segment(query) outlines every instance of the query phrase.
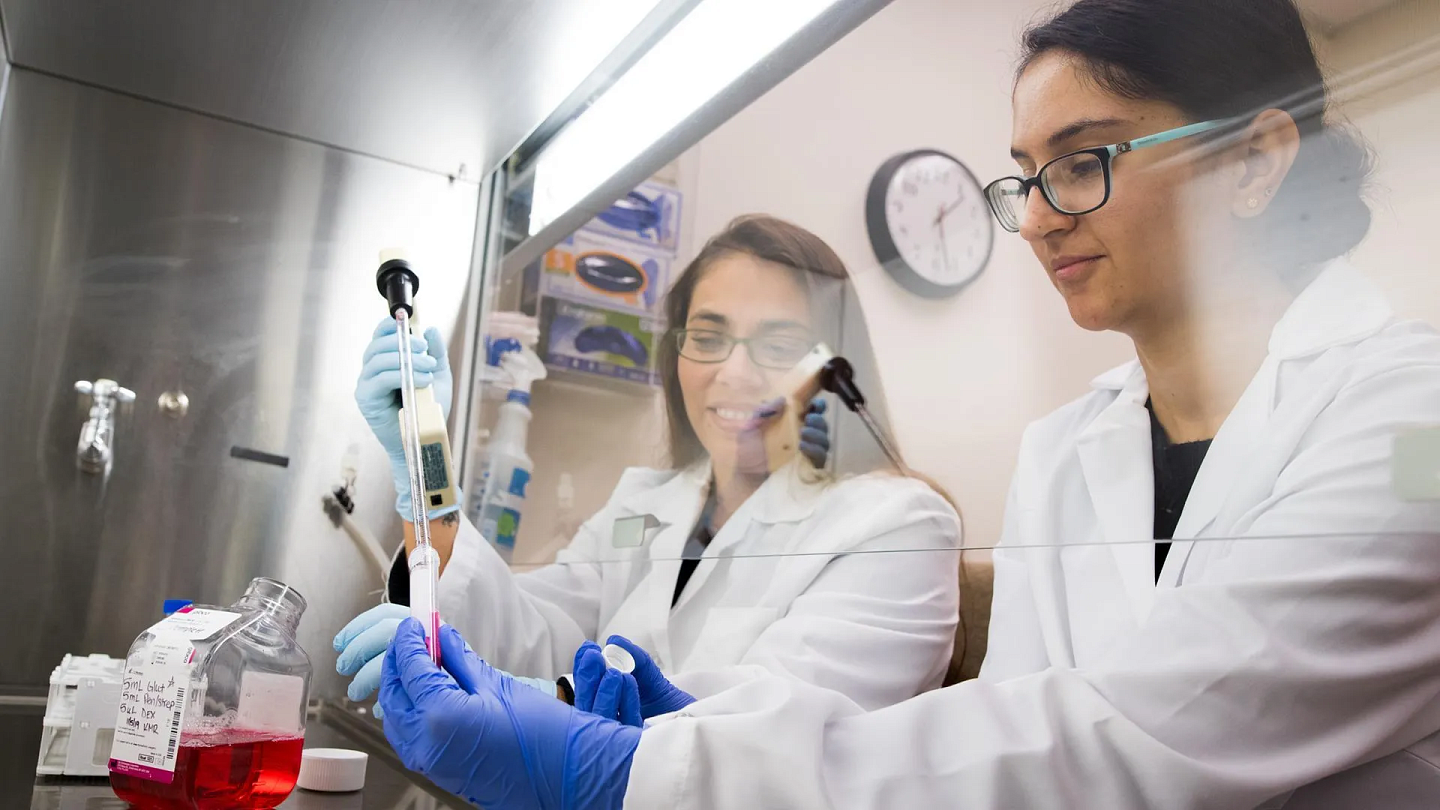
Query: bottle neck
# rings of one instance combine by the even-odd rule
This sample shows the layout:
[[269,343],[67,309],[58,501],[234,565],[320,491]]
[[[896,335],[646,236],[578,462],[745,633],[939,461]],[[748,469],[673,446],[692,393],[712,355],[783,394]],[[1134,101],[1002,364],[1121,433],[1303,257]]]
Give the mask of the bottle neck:
[[299,592],[277,580],[262,577],[252,580],[244,595],[236,603],[235,607],[246,608],[265,612],[292,635],[296,632],[301,617],[307,605],[306,600]]
[[527,439],[528,429],[531,413],[526,405],[520,402],[511,400],[501,405],[495,429],[490,441],[491,452],[502,448],[512,452],[524,450]]

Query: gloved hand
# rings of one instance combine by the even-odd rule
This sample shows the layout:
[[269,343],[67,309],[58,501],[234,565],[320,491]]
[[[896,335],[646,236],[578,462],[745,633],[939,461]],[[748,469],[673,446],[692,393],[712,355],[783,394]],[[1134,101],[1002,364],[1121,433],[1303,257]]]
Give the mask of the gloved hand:
[[[353,676],[346,695],[353,701],[364,701],[379,688],[383,655],[401,622],[410,616],[409,607],[397,604],[383,603],[363,612],[350,621],[334,638],[333,645],[338,655],[335,668],[340,675]],[[383,709],[377,704],[374,711],[377,717],[383,716]]]
[[[363,416],[389,456],[397,494],[396,509],[405,521],[413,520],[408,472],[399,425],[400,359],[396,334],[396,321],[388,316],[381,321],[363,355],[361,372],[355,391],[356,402]],[[434,386],[434,395],[448,421],[453,395],[453,381],[442,336],[435,327],[429,327],[422,336],[412,336],[411,344],[414,381],[417,389]],[[433,519],[458,510],[458,505],[430,511],[428,516]]]
[[406,766],[427,776],[438,785],[480,806],[526,810],[569,810],[576,808],[620,810],[634,756],[642,731],[580,710],[522,687],[472,654],[454,628],[442,627],[439,638],[446,672],[436,668],[426,652],[420,622],[408,618],[400,626],[384,658],[380,703],[385,707],[384,732]]
[[633,676],[610,668],[604,658],[602,648],[594,642],[587,639],[576,652],[572,673],[574,684],[576,708],[635,727],[643,725],[637,682]]
[[[786,418],[787,403],[783,397],[777,397],[760,404],[752,417],[737,435],[737,469],[748,474],[767,474],[770,468],[765,445],[764,430],[776,418]],[[824,468],[830,448],[828,425],[825,419],[826,401],[818,397],[809,402],[800,431],[798,452],[818,468]]]
[[[346,691],[350,700],[358,702],[365,700],[379,688],[381,678],[382,658],[400,623],[410,616],[409,607],[402,605],[387,603],[375,606],[352,619],[334,638],[333,647],[339,655],[336,662],[336,669],[339,674],[353,677]],[[555,682],[542,679],[516,677],[517,681],[553,697],[557,694]],[[383,707],[378,703],[374,708],[374,716],[383,719]]]
[[[650,656],[643,648],[620,635],[611,635],[606,643],[623,647],[636,660],[633,675],[625,676],[635,681],[639,702],[639,715],[645,719],[677,711],[695,702],[696,698],[674,686],[663,674]],[[577,653],[574,674],[577,707],[586,708],[582,700],[595,707],[592,711],[608,718],[616,718],[635,726],[625,715],[625,687],[621,685],[605,685],[605,673],[594,670],[592,657],[586,654],[586,645],[592,647],[601,667],[605,667],[601,648],[592,642],[586,642]],[[610,695],[619,695],[619,701]]]
[[831,446],[828,430],[828,424],[824,415],[827,408],[827,400],[817,396],[809,403],[800,433],[799,452],[818,469],[824,469]]

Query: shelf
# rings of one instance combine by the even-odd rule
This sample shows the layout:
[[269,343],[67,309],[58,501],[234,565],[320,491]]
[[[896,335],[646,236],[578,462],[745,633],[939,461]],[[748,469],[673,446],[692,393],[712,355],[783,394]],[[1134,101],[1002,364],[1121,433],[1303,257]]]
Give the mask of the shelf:
[[533,387],[537,390],[552,388],[559,390],[622,396],[633,399],[646,399],[658,396],[661,391],[660,387],[643,383],[611,378],[547,366],[547,378],[536,381]]

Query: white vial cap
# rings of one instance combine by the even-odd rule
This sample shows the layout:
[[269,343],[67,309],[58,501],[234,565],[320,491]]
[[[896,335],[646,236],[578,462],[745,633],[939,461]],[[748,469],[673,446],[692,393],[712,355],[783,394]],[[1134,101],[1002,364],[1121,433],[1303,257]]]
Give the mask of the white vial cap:
[[602,649],[602,654],[609,668],[616,670],[622,673],[629,674],[633,673],[636,665],[633,657],[625,648],[612,644],[608,644]]
[[329,748],[311,748],[303,751],[297,785],[303,789],[325,792],[348,792],[360,790],[364,787],[366,766],[369,757],[366,753],[349,749]]

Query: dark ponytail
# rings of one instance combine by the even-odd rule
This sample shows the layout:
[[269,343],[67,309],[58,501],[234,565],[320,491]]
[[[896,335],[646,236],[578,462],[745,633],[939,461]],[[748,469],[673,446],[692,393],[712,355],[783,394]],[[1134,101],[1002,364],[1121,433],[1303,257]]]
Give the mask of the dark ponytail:
[[1371,215],[1362,193],[1373,162],[1368,148],[1350,129],[1324,121],[1329,92],[1301,17],[1292,0],[1080,0],[1047,21],[1030,27],[1023,36],[1021,71],[1042,54],[1059,49],[1080,57],[1100,87],[1123,98],[1159,100],[1172,104],[1197,121],[1252,115],[1269,108],[1285,110],[1293,118],[1302,137],[1295,163],[1259,222],[1290,262],[1307,265],[1335,258],[1354,248],[1368,232]]

